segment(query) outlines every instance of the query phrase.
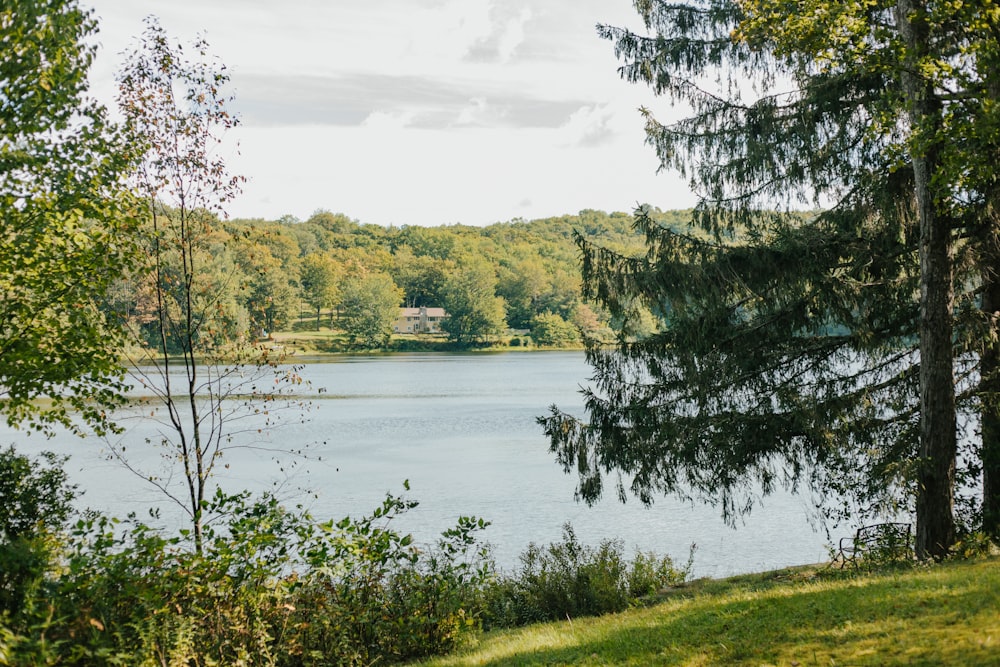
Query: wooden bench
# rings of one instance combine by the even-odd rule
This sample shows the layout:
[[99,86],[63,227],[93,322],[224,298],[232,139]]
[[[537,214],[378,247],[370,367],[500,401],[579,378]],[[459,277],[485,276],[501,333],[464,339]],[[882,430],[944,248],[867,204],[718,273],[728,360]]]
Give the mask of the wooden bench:
[[839,562],[842,569],[848,565],[857,566],[859,559],[863,561],[866,557],[873,557],[879,560],[898,560],[908,558],[912,555],[914,545],[911,524],[905,523],[888,522],[859,527],[854,536],[842,538],[834,562]]

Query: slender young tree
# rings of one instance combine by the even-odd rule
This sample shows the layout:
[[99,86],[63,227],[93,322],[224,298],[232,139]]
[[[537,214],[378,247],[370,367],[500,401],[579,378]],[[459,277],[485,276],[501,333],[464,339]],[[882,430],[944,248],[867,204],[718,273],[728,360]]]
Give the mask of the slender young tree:
[[[193,56],[170,39],[154,18],[148,18],[145,31],[119,73],[119,102],[138,155],[133,185],[145,199],[149,221],[145,239],[149,263],[139,280],[146,280],[153,305],[152,321],[153,341],[135,329],[131,375],[152,393],[159,406],[156,417],[164,427],[161,444],[172,452],[170,458],[182,467],[182,487],[174,486],[171,474],[158,475],[134,466],[121,443],[112,444],[112,452],[129,468],[146,478],[186,511],[191,521],[194,548],[200,552],[213,472],[226,449],[249,446],[243,438],[260,432],[262,418],[270,425],[282,382],[298,382],[294,371],[278,372],[275,359],[252,345],[247,323],[223,337],[218,330],[220,313],[226,310],[227,293],[239,288],[240,271],[207,270],[218,249],[213,245],[212,224],[238,192],[242,178],[230,175],[218,150],[225,132],[238,122],[227,110],[230,101],[224,91],[229,78],[224,66],[211,60],[203,39],[192,43]],[[264,376],[275,372],[275,382],[261,382]],[[242,427],[248,417],[259,420]]]

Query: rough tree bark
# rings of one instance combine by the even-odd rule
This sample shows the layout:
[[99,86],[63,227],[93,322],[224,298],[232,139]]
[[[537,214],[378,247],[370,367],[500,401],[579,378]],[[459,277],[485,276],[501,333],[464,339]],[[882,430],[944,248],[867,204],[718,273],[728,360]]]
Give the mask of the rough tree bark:
[[941,103],[934,93],[933,84],[920,75],[919,66],[930,47],[930,34],[924,3],[920,0],[898,0],[896,8],[898,28],[906,48],[903,83],[913,135],[910,152],[914,172],[916,211],[919,226],[920,292],[920,445],[917,465],[916,532],[916,552],[918,559],[943,558],[955,540],[954,508],[954,487],[957,447],[952,344],[953,264],[950,218],[939,214],[933,179],[939,166]]

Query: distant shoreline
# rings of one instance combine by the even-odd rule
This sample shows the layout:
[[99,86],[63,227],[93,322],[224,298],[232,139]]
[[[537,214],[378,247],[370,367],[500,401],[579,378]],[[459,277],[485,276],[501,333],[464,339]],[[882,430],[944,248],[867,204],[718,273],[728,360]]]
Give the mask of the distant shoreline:
[[314,357],[318,359],[340,356],[380,356],[409,353],[441,353],[445,354],[464,353],[539,352],[564,351],[583,351],[586,347],[581,343],[558,346],[539,346],[530,341],[529,336],[503,338],[496,342],[480,344],[464,344],[437,337],[410,337],[394,336],[386,347],[369,349],[352,349],[346,340],[334,335],[309,335],[310,332],[275,332],[264,344],[269,344],[299,359]]

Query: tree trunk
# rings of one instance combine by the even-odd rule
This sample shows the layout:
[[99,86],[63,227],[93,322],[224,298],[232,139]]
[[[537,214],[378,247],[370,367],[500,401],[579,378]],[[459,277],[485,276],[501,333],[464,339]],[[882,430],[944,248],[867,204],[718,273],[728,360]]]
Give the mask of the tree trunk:
[[939,161],[938,149],[941,107],[930,82],[919,76],[919,65],[930,49],[930,33],[922,0],[897,0],[897,19],[899,31],[907,50],[903,77],[903,90],[908,104],[911,127],[910,156],[913,164],[916,206],[920,238],[919,252],[921,277],[920,302],[920,441],[917,471],[916,527],[916,552],[918,559],[943,558],[955,540],[953,505],[957,445],[952,346],[953,264],[949,218],[938,214],[933,180]]
[[998,337],[1000,325],[1000,243],[991,227],[986,232],[982,274],[983,278],[982,308],[990,329],[980,356],[980,381],[979,390],[980,402],[981,454],[983,494],[983,504],[982,531],[994,537],[1000,537],[1000,341]]
[[[980,420],[983,501],[981,530],[994,538],[1000,538],[1000,178],[995,171],[989,171],[988,207],[982,222],[982,252],[980,261],[983,290],[981,308],[989,327],[980,359],[980,382],[979,393],[981,404]],[[988,65],[986,90],[990,103],[1000,103],[1000,65],[992,62]],[[1000,152],[993,151],[993,165],[1000,157]]]

